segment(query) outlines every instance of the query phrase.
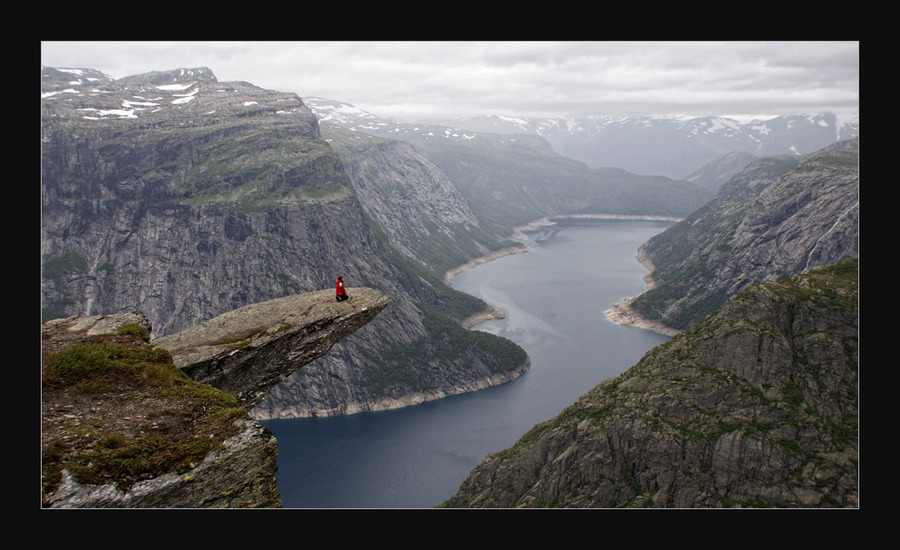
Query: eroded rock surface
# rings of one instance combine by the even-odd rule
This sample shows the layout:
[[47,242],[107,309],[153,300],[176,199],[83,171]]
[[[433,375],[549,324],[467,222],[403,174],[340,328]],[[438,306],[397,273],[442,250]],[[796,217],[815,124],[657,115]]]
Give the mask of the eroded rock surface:
[[325,353],[337,342],[372,320],[392,299],[369,288],[351,288],[349,301],[335,302],[333,290],[289,296],[240,308],[188,330],[149,343],[152,325],[142,312],[59,319],[42,324],[42,505],[46,507],[84,508],[281,507],[276,480],[277,441],[265,427],[248,417],[247,411],[285,377]]
[[170,351],[176,365],[196,381],[205,383],[234,395],[242,406],[249,410],[266,397],[271,389],[304,365],[325,354],[333,345],[370,321],[392,301],[389,297],[369,288],[352,288],[347,290],[351,298],[343,302],[336,302],[333,289],[289,296],[241,307],[178,333],[157,339],[153,343]]
[[648,507],[673,508],[716,507],[858,507],[858,261],[852,260],[778,283],[763,283],[746,288],[717,312],[653,350],[624,374],[597,386],[555,418],[536,426],[511,448],[486,457],[445,505],[457,507]]

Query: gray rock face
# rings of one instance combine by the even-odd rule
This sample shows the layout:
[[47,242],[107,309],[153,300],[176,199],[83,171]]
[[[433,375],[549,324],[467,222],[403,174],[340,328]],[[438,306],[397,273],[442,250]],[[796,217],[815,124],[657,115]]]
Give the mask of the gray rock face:
[[858,507],[858,261],[852,260],[779,283],[765,283],[748,287],[714,314],[650,352],[625,374],[596,386],[556,418],[536,426],[513,447],[487,457],[470,475],[445,506],[461,507]]
[[684,329],[722,305],[728,298],[752,282],[778,279],[804,272],[816,266],[832,265],[843,258],[859,254],[859,143],[857,139],[836,144],[806,158],[770,157],[751,164],[722,188],[716,198],[683,221],[650,240],[641,250],[652,265],[652,276],[655,287],[637,298],[631,306],[645,317],[678,329]]
[[80,485],[65,471],[59,488],[44,504],[49,507],[65,508],[281,508],[281,499],[276,483],[277,461],[277,442],[268,430],[254,420],[237,420],[244,427],[239,434],[225,441],[221,448],[209,454],[203,462],[185,474],[167,474],[136,484],[127,491],[120,490],[113,485],[89,486]]
[[[480,242],[468,236],[459,247],[455,242],[470,226],[465,207],[441,175],[406,147],[367,151],[363,157],[398,179],[395,194],[365,210],[353,185],[371,174],[354,170],[352,181],[341,159],[321,135],[315,118],[297,95],[266,90],[241,82],[218,82],[208,69],[183,69],[124,78],[75,82],[71,74],[44,68],[42,86],[42,306],[44,319],[140,310],[152,321],[155,338],[165,337],[247,304],[331,288],[339,274],[352,286],[375,288],[394,299],[393,305],[322,358],[305,367],[302,382],[279,389],[277,399],[259,405],[261,419],[275,415],[339,414],[371,408],[377,403],[409,404],[423,395],[443,396],[495,380],[492,352],[469,351],[465,336],[444,325],[448,314],[461,319],[483,308],[477,301],[455,295],[412,249],[426,237],[436,252],[427,260],[465,261],[482,253]],[[415,202],[427,196],[429,207],[383,229],[378,224],[390,218],[380,206],[400,199]],[[423,308],[436,304],[441,310],[439,327],[426,326]],[[445,360],[456,345],[463,348],[459,359]],[[420,193],[418,182],[428,182],[428,193]],[[448,371],[431,376],[437,367]],[[401,355],[401,366],[390,364]],[[441,368],[431,358],[441,356]],[[420,363],[408,358],[419,353]]]
[[699,170],[683,178],[703,188],[715,193],[736,174],[752,162],[758,159],[757,157],[749,153],[741,151],[735,151],[726,154],[705,165]]
[[[45,85],[42,103],[42,254],[45,264],[41,295],[46,318],[140,310],[152,320],[157,337],[179,331],[219,314],[256,301],[327,288],[333,284],[332,270],[343,271],[341,253],[379,267],[379,262],[366,250],[373,244],[347,178],[336,156],[320,138],[316,120],[296,95],[263,90],[245,83],[220,83],[206,70],[182,70],[135,76],[102,84],[102,94],[85,85],[63,93]],[[344,234],[355,237],[342,243]]]
[[349,288],[351,299],[340,302],[335,301],[334,291],[323,291],[296,295],[248,305],[221,315],[181,332],[154,340],[155,345],[169,350],[176,365],[193,379],[225,391],[237,397],[239,404],[249,410],[265,398],[271,389],[300,368],[325,354],[338,342],[369,322],[389,304],[391,299],[374,290],[365,288]]
[[442,171],[415,151],[410,143],[382,139],[324,124],[322,133],[340,157],[363,207],[383,228],[392,245],[407,257],[416,259],[437,270],[435,274],[442,275],[444,270],[460,265],[496,246],[496,241],[479,229],[479,223],[465,199]]

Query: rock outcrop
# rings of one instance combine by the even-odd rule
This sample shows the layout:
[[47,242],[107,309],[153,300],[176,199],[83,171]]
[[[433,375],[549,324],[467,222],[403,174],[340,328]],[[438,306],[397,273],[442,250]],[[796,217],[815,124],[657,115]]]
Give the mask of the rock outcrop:
[[240,430],[238,434],[223,441],[220,448],[212,452],[197,466],[184,473],[169,473],[135,484],[124,491],[113,484],[83,485],[77,482],[67,470],[62,471],[62,479],[57,490],[45,500],[44,506],[55,508],[281,508],[281,500],[275,477],[277,470],[277,442],[268,430],[254,420],[243,419],[234,421]]
[[759,283],[745,289],[714,314],[651,351],[626,373],[598,385],[552,420],[537,425],[514,446],[484,458],[444,506],[459,507],[858,507],[858,261],[853,259],[778,283]]
[[277,469],[277,442],[268,430],[249,416],[247,411],[289,374],[326,353],[336,343],[369,322],[391,302],[390,298],[369,288],[350,288],[350,300],[337,303],[332,290],[286,297],[240,308],[188,330],[150,342],[152,327],[144,313],[61,318],[42,324],[42,504],[46,507],[88,508],[281,507],[275,476]]
[[391,302],[390,298],[374,290],[366,288],[349,288],[350,300],[336,302],[333,290],[305,293],[248,305],[221,315],[175,334],[156,339],[155,345],[169,350],[176,365],[194,380],[210,385],[236,396],[240,405],[250,410],[267,396],[270,390],[300,368],[325,354],[339,341],[369,322]]

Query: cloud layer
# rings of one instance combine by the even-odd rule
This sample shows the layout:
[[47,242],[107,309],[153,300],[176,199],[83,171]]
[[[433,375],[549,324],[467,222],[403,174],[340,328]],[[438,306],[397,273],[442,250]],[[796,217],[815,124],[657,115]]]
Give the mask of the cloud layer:
[[491,114],[541,117],[632,114],[751,117],[831,111],[843,116],[859,115],[859,42],[426,42],[398,41],[352,42],[197,42],[42,42],[41,64],[62,67],[94,68],[116,77],[184,67],[209,67],[220,81],[243,80],[265,88],[348,102],[382,117],[405,121]]

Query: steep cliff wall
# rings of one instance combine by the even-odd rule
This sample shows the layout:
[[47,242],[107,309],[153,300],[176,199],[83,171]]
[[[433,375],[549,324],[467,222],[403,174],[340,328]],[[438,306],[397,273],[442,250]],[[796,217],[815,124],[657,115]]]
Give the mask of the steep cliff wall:
[[322,132],[342,160],[362,207],[377,229],[375,252],[389,264],[393,304],[385,316],[395,315],[392,325],[378,331],[375,325],[365,328],[356,339],[360,346],[338,344],[339,349],[291,376],[252,411],[256,419],[325,416],[398,408],[505,383],[522,375],[530,365],[522,348],[500,338],[485,338],[484,333],[462,330],[459,325],[464,319],[488,309],[486,303],[448,288],[443,281],[443,270],[512,243],[500,240],[480,227],[467,202],[439,169],[412,149],[409,144],[326,127]]
[[715,199],[679,223],[656,236],[643,246],[641,252],[652,266],[653,288],[637,298],[631,306],[644,317],[682,330],[721,305],[738,291],[753,282],[778,279],[801,273],[816,266],[831,265],[839,260],[859,254],[859,140],[836,144],[808,157],[769,157],[752,163],[721,189]]
[[455,139],[441,139],[418,133],[395,138],[409,140],[418,151],[441,169],[469,202],[482,227],[501,233],[545,217],[569,214],[612,214],[653,215],[682,217],[703,205],[713,195],[690,182],[674,180],[664,177],[636,175],[617,168],[590,169],[582,163],[556,154],[541,137],[525,135],[504,136],[488,134],[469,135],[464,132]]
[[380,138],[324,124],[322,128],[323,136],[340,157],[364,209],[380,226],[393,247],[405,256],[416,260],[436,275],[502,248],[516,245],[506,239],[500,240],[493,234],[483,229],[470,204],[442,170],[421,155],[407,142]]
[[[413,155],[385,149],[377,160],[404,193],[428,186],[429,192],[409,194],[413,211],[424,196],[434,208],[454,204],[452,216],[406,217],[408,224],[381,226],[384,217],[377,203],[365,210],[353,184],[369,180],[349,176],[340,157],[320,135],[316,120],[296,95],[261,89],[243,82],[219,83],[206,68],[153,73],[102,83],[74,85],[49,75],[42,84],[42,302],[43,319],[140,310],[153,322],[155,338],[173,334],[243,305],[332,287],[339,274],[349,286],[374,288],[395,299],[391,308],[304,370],[303,382],[278,389],[276,402],[260,405],[259,419],[274,415],[338,414],[406,404],[477,388],[519,376],[528,363],[521,349],[497,338],[461,333],[453,323],[485,308],[484,303],[446,288],[419,248],[408,255],[422,233],[414,224],[425,223],[438,244],[450,250],[456,237],[467,234],[471,219],[435,170]],[[463,256],[481,253],[472,236],[454,249]]]
[[555,418],[532,428],[515,446],[486,457],[444,506],[476,507],[858,507],[858,261],[853,259],[778,283],[762,283],[748,287],[712,315],[650,352],[623,375],[598,385]]
[[87,86],[74,92],[46,96],[42,101],[42,300],[45,319],[70,315],[139,310],[148,315],[158,336],[180,331],[203,320],[248,303],[328,287],[350,259],[379,268],[379,260],[368,252],[373,240],[339,159],[319,137],[317,123],[296,95],[262,90],[245,83],[217,83],[210,73],[196,71],[162,80],[154,74],[115,81],[96,94]]

